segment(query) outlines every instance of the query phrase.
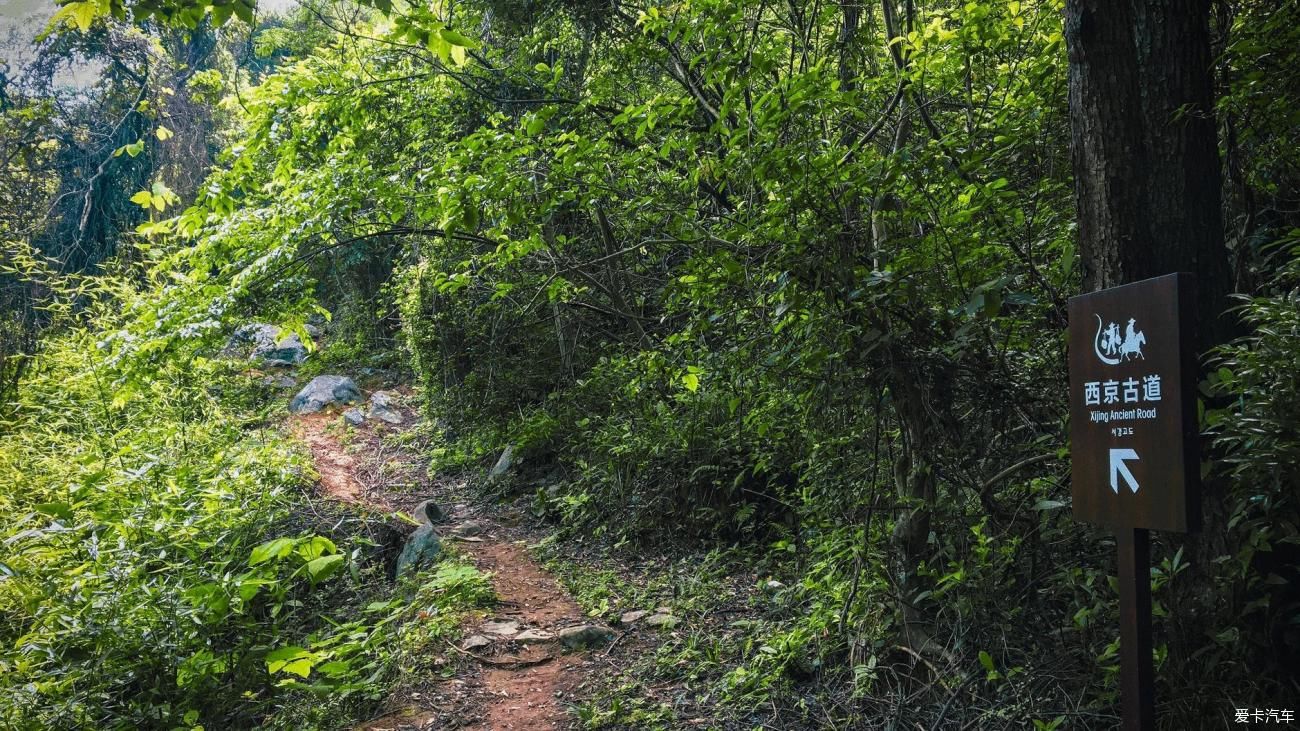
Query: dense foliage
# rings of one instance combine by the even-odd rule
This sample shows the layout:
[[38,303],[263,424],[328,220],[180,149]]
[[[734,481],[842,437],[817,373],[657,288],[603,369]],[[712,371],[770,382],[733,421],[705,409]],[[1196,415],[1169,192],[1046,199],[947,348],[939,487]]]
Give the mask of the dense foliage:
[[[903,711],[922,724],[1107,726],[1119,666],[1108,538],[1069,518],[1064,367],[1064,298],[1078,291],[1061,2],[774,5],[724,0],[606,6],[572,3],[465,2],[382,13],[316,5],[295,20],[301,33],[263,26],[251,42],[266,64],[220,107],[227,145],[187,210],[142,225],[125,282],[45,345],[0,446],[0,465],[32,488],[1,507],[28,558],[7,564],[3,635],[24,638],[7,667],[56,685],[93,674],[100,686],[53,691],[58,708],[32,697],[17,707],[84,721],[90,705],[130,695],[140,706],[100,712],[141,724],[187,711],[208,676],[245,684],[256,700],[203,711],[235,724],[267,712],[266,678],[240,673],[311,606],[285,602],[289,615],[254,616],[269,588],[214,610],[194,596],[252,579],[294,596],[320,591],[295,563],[264,569],[243,564],[292,499],[292,460],[236,418],[240,389],[205,355],[254,311],[295,328],[326,309],[341,339],[384,348],[398,332],[451,465],[475,466],[511,443],[556,487],[537,496],[568,536],[602,535],[621,545],[691,540],[744,545],[792,580],[782,614],[761,627],[739,666],[710,678],[738,708],[786,700],[794,716],[855,721]],[[1297,10],[1283,3],[1236,2],[1216,16],[1231,247],[1247,336],[1220,349],[1203,389],[1214,463],[1206,469],[1227,510],[1226,530],[1196,543],[1194,565],[1177,537],[1156,546],[1157,653],[1169,727],[1186,728],[1251,703],[1263,707],[1296,690],[1296,464],[1297,160],[1286,140],[1295,126]],[[114,562],[126,562],[142,587],[119,611],[134,633],[79,624],[70,608],[100,602]],[[876,670],[903,656],[921,659],[911,680]],[[170,590],[143,577],[187,556]],[[207,648],[217,635],[241,640],[222,658]]]
[[[455,631],[455,612],[477,607],[492,595],[473,568],[448,560],[415,596],[393,599],[385,587],[384,521],[309,502],[302,489],[312,471],[266,416],[281,409],[231,364],[194,354],[155,360],[139,391],[124,386],[132,365],[99,337],[122,322],[117,308],[145,297],[124,282],[101,276],[69,292],[84,302],[86,326],[65,328],[44,343],[43,356],[25,381],[21,399],[0,440],[0,480],[15,488],[0,495],[5,550],[0,567],[0,726],[16,729],[85,728],[328,728],[373,706],[394,679],[395,666],[425,653],[425,643]],[[442,613],[438,621],[398,630],[415,610]]]

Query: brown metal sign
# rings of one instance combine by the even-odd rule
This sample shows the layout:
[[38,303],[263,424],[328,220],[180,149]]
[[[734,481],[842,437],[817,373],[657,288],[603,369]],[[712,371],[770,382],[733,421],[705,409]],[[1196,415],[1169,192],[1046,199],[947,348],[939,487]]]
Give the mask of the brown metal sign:
[[1116,528],[1139,528],[1184,532],[1198,530],[1200,517],[1194,333],[1192,325],[1194,277],[1180,272],[1069,299],[1070,425],[1073,511],[1076,519]]

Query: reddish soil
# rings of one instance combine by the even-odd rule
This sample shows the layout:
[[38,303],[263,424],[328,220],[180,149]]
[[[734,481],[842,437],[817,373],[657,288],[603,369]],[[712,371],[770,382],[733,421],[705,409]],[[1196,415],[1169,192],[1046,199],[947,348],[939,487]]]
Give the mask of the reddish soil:
[[320,491],[327,497],[343,502],[354,504],[371,504],[371,500],[356,476],[357,458],[346,453],[336,437],[326,429],[331,425],[339,423],[339,417],[325,412],[295,417],[291,430],[310,450],[319,478]]
[[[529,645],[517,657],[527,662],[539,660],[538,651],[548,652],[553,659],[518,669],[493,667],[484,674],[484,687],[500,697],[487,708],[484,722],[473,727],[476,731],[497,731],[507,729],[522,731],[541,731],[566,727],[567,714],[560,701],[570,693],[581,678],[584,662],[576,655],[559,655],[558,646],[554,642],[543,645]],[[492,542],[490,538],[483,543],[468,544],[479,568],[492,572],[494,586],[506,609],[499,613],[527,627],[537,628],[550,632],[579,623],[583,617],[581,610],[552,577],[539,568],[517,544]]]
[[[453,540],[457,527],[472,517],[479,530],[458,544],[491,579],[501,604],[487,620],[518,622],[520,631],[532,629],[551,633],[584,622],[583,612],[554,579],[530,558],[521,541],[512,541],[512,531],[482,511],[476,514],[468,505],[443,503],[455,499],[462,485],[430,482],[419,454],[390,446],[376,431],[407,429],[368,422],[345,433],[339,415],[326,412],[292,418],[290,430],[312,451],[322,496],[378,512],[410,511],[419,500],[431,497],[449,512],[450,522],[442,532],[446,540]],[[565,706],[596,665],[584,654],[564,654],[554,640],[530,645],[498,638],[491,646],[476,650],[447,649],[474,659],[481,668],[476,677],[433,678],[436,699],[417,693],[389,703],[400,710],[357,726],[357,731],[406,731],[414,729],[459,728],[477,731],[549,731],[573,726]],[[464,627],[465,637],[484,632],[478,627]],[[445,703],[457,706],[453,718],[448,718]],[[408,426],[416,417],[408,411]]]

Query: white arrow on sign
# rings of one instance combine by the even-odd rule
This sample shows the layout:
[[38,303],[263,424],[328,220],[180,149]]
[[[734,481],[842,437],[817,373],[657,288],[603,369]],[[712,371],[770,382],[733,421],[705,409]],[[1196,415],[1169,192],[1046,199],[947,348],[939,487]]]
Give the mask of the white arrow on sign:
[[1125,463],[1126,460],[1138,460],[1139,456],[1134,449],[1109,449],[1110,459],[1109,479],[1112,490],[1118,494],[1118,476],[1122,476],[1134,494],[1139,490],[1139,484]]

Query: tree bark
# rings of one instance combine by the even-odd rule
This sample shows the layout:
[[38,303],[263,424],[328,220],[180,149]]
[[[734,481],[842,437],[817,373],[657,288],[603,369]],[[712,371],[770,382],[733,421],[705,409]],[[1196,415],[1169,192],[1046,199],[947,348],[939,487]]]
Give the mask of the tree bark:
[[[1237,326],[1227,311],[1233,279],[1224,242],[1220,167],[1214,114],[1212,52],[1209,32],[1210,0],[1066,0],[1065,35],[1069,59],[1069,104],[1084,291],[1092,291],[1177,271],[1190,271],[1197,276],[1198,349],[1202,353],[1232,337]],[[1226,509],[1222,487],[1208,482],[1202,492],[1205,528],[1185,542],[1192,568],[1172,602],[1186,622],[1185,635],[1200,636],[1213,609],[1202,601],[1214,595],[1213,559],[1226,551]],[[1171,656],[1172,662],[1185,663],[1191,659]],[[1171,647],[1185,647],[1190,643],[1170,643]]]
[[1085,292],[1178,271],[1190,271],[1198,275],[1198,316],[1203,350],[1226,339],[1233,328],[1224,313],[1232,280],[1223,237],[1220,170],[1213,102],[1213,73],[1209,29],[1210,0],[1066,0],[1065,31],[1069,60],[1069,99],[1072,124],[1072,149]]

